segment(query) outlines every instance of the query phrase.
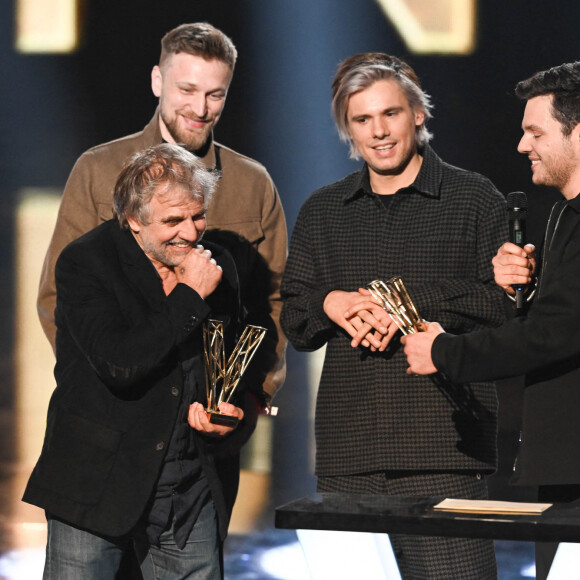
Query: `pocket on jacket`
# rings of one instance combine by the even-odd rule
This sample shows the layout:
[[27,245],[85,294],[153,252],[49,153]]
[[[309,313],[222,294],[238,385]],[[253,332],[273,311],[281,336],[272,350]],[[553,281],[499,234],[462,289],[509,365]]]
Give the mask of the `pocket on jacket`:
[[115,462],[122,435],[122,432],[110,429],[81,416],[59,410],[51,419],[47,434],[47,440],[37,467],[38,480],[43,486],[66,497],[71,501],[89,505],[97,503],[104,492],[106,483]]

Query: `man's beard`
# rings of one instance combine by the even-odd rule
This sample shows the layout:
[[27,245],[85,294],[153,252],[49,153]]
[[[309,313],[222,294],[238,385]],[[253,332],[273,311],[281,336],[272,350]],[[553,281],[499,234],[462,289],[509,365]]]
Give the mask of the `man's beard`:
[[184,145],[187,150],[194,152],[201,150],[208,141],[210,139],[214,123],[209,123],[200,131],[188,131],[179,126],[179,118],[182,113],[177,110],[175,115],[171,121],[165,120],[163,113],[161,113],[161,117],[167,129],[175,143]]
[[192,251],[201,239],[201,235],[195,243],[176,237],[169,241],[160,243],[150,238],[146,235],[142,235],[140,243],[143,250],[148,257],[165,266],[171,268],[177,267],[184,259],[186,255],[185,253],[172,254],[171,249],[172,245],[176,243],[185,243],[190,245],[190,251]]
[[572,176],[576,168],[576,163],[571,158],[561,158],[558,162],[553,164],[548,168],[546,168],[546,176],[542,184],[559,189],[560,191],[564,190],[572,178]]

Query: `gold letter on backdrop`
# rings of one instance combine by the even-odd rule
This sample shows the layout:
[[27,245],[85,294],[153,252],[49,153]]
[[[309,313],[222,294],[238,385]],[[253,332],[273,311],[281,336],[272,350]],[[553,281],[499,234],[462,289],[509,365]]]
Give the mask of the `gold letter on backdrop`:
[[74,51],[78,44],[78,25],[77,18],[78,13],[77,0],[17,0],[16,7],[16,50],[23,53],[68,53]]
[[475,42],[475,24],[476,0],[377,0],[384,12],[400,33],[407,46],[412,52],[421,53],[434,53],[467,54],[473,50]]

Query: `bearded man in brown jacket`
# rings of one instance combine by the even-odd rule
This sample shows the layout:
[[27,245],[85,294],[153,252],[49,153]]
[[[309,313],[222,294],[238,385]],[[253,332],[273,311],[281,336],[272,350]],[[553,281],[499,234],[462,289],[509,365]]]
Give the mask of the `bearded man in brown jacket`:
[[136,152],[165,141],[180,144],[201,158],[208,170],[218,172],[220,177],[212,203],[207,212],[208,233],[205,238],[216,241],[228,248],[236,261],[241,280],[242,298],[250,321],[268,327],[266,344],[260,348],[261,364],[253,363],[254,380],[262,381],[266,402],[271,398],[285,378],[284,354],[286,342],[280,330],[278,321],[281,308],[279,286],[287,252],[287,238],[285,218],[279,195],[270,176],[261,164],[214,141],[213,130],[221,115],[235,66],[237,51],[230,38],[206,22],[179,25],[163,37],[160,63],[152,69],[152,91],[159,99],[159,106],[151,120],[142,131],[92,148],[78,159],[69,177],[63,195],[53,236],[44,262],[38,300],[38,310],[43,329],[54,348],[55,341],[54,311],[56,300],[54,269],[56,259],[67,244],[112,217],[112,194],[115,181],[126,159]]

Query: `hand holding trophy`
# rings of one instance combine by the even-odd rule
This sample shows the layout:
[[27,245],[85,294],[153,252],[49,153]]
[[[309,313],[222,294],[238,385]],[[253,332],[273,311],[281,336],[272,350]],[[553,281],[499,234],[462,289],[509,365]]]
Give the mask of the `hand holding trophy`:
[[385,282],[378,280],[371,282],[367,287],[371,294],[381,305],[387,312],[404,335],[412,334],[423,330],[423,322],[403,282],[401,277],[396,276]]
[[229,402],[237,387],[242,376],[265,335],[266,329],[258,326],[247,325],[226,363],[224,342],[223,325],[221,321],[209,319],[204,325],[203,333],[206,379],[207,406],[205,410],[211,423],[235,427],[238,422],[238,418],[222,413],[219,409],[219,404],[223,402]]

